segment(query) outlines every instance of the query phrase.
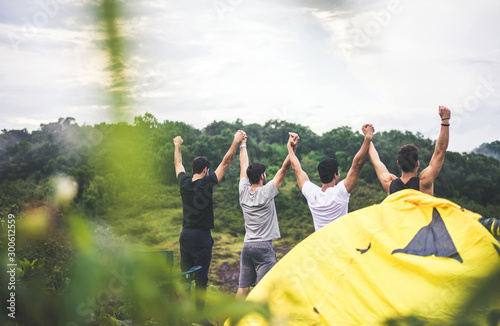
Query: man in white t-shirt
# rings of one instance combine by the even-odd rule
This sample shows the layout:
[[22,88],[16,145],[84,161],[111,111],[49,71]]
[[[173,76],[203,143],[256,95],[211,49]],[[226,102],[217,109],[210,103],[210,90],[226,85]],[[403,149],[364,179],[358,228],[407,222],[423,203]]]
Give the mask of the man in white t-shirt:
[[290,133],[288,144],[289,155],[292,167],[296,175],[298,186],[307,200],[313,219],[315,230],[316,232],[334,220],[348,213],[348,205],[350,194],[356,183],[366,159],[374,131],[373,125],[369,124],[362,125],[362,130],[365,137],[362,146],[355,156],[345,179],[339,182],[340,176],[338,169],[339,165],[337,160],[333,158],[327,158],[321,161],[318,165],[318,170],[322,186],[318,186],[311,182],[307,174],[302,170],[300,162],[294,152],[294,148],[296,148],[299,137],[296,133]]

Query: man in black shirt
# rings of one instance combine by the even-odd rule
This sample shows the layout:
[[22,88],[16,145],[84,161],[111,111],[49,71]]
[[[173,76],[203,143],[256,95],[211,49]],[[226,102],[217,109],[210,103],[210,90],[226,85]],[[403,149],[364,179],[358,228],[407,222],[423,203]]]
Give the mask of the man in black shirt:
[[[373,143],[370,144],[369,155],[380,182],[389,195],[401,190],[408,189],[414,189],[430,195],[434,195],[434,182],[441,170],[444,160],[449,140],[449,132],[451,112],[447,107],[439,106],[439,114],[441,118],[441,129],[435,146],[435,150],[428,167],[417,175],[419,167],[418,152],[418,148],[413,145],[404,145],[399,149],[397,163],[403,172],[400,178],[395,175],[390,173],[386,167],[381,161],[377,151]],[[478,217],[478,221],[495,237],[500,237],[500,219],[492,218]]]
[[377,175],[384,189],[389,194],[405,189],[413,189],[434,196],[434,182],[441,170],[444,160],[449,140],[449,131],[451,112],[447,107],[439,106],[439,115],[441,119],[441,129],[435,146],[435,150],[432,156],[428,167],[418,174],[419,164],[417,147],[413,145],[406,145],[400,148],[398,155],[398,164],[402,170],[402,174],[400,178],[390,173],[386,167],[381,161],[372,141],[368,152]]
[[214,173],[209,173],[210,162],[202,157],[198,157],[193,160],[192,166],[193,178],[189,177],[186,173],[182,163],[181,146],[183,141],[180,136],[174,137],[174,158],[175,172],[179,183],[183,206],[183,227],[180,236],[181,271],[186,271],[195,266],[202,266],[202,269],[195,272],[196,288],[196,304],[200,311],[204,309],[209,266],[211,261],[213,241],[210,230],[214,228],[213,200],[212,198],[213,188],[223,177],[234,158],[239,144],[246,136],[244,131],[239,130],[234,136],[231,146]]

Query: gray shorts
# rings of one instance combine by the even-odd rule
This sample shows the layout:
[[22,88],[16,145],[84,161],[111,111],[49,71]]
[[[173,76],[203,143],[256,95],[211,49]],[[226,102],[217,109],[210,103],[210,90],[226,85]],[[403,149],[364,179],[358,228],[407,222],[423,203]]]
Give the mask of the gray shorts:
[[239,288],[254,287],[264,276],[277,262],[276,254],[273,245],[272,240],[266,241],[244,242],[241,254],[240,266]]

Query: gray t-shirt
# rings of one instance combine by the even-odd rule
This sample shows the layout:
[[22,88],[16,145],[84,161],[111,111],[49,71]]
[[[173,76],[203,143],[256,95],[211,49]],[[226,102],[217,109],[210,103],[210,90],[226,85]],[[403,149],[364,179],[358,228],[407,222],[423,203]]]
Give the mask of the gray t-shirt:
[[239,185],[239,199],[242,209],[245,222],[245,230],[246,230],[244,242],[259,241],[265,241],[280,238],[279,228],[274,200],[274,198],[279,192],[274,183],[274,180],[269,181],[266,185],[258,188],[253,193],[251,190],[251,183],[247,178],[241,178]]

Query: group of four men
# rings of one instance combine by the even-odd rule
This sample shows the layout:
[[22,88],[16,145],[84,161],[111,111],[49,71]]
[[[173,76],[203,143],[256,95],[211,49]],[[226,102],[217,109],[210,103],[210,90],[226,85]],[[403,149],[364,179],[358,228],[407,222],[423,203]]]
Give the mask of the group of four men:
[[397,162],[403,172],[400,178],[390,173],[380,159],[372,141],[374,127],[370,124],[362,125],[364,141],[354,159],[345,179],[340,181],[339,165],[336,159],[327,158],[318,163],[318,172],[322,185],[318,186],[311,182],[307,174],[302,170],[300,162],[295,154],[300,137],[295,133],[290,132],[287,146],[288,154],[281,167],[272,180],[266,181],[266,166],[261,163],[249,164],[246,141],[247,137],[244,131],[239,130],[221,163],[213,173],[209,173],[210,163],[204,157],[198,157],[193,160],[192,166],[193,178],[187,175],[182,164],[181,148],[182,138],[178,136],[174,138],[174,156],[175,172],[179,183],[183,206],[183,226],[180,236],[181,269],[185,271],[194,266],[203,266],[195,275],[197,292],[196,300],[198,309],[203,309],[211,259],[213,242],[211,231],[214,227],[214,220],[212,195],[213,187],[221,180],[235,156],[239,145],[240,151],[240,167],[239,202],[244,216],[245,230],[244,244],[241,252],[239,286],[236,296],[243,298],[248,294],[250,287],[255,286],[277,261],[272,241],[280,237],[277,215],[274,200],[290,167],[294,170],[298,185],[307,201],[313,220],[315,232],[337,218],[347,214],[350,194],[358,179],[368,155],[383,187],[389,194],[409,187],[433,195],[433,184],[441,169],[448,144],[450,109],[440,106],[441,130],[429,166],[418,175],[419,163],[417,146],[405,145],[399,150]]

